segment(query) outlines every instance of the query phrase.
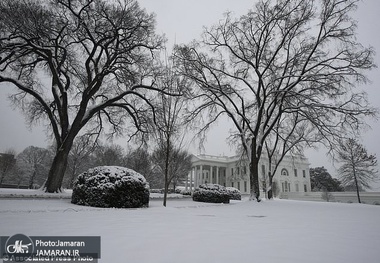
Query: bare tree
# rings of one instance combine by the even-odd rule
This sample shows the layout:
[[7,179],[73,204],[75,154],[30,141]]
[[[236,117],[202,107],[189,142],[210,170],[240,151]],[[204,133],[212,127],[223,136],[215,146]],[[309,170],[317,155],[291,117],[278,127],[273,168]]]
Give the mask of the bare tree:
[[337,157],[338,162],[342,163],[341,167],[338,170],[340,176],[340,180],[344,186],[355,185],[356,193],[357,191],[358,202],[361,203],[359,191],[360,188],[367,189],[371,189],[370,184],[375,181],[378,177],[377,165],[377,161],[376,156],[368,154],[366,149],[356,140],[352,138],[341,142],[338,152]]
[[270,199],[273,198],[272,186],[274,177],[281,163],[286,156],[290,157],[294,161],[299,158],[303,158],[303,150],[307,147],[312,147],[322,140],[318,132],[315,132],[312,125],[310,125],[308,119],[306,118],[296,111],[291,114],[284,114],[278,121],[264,143],[265,147],[264,148],[263,153],[267,155],[268,161],[268,176],[266,184],[266,197]]
[[[164,177],[164,181],[165,191],[167,191],[171,183],[174,191],[179,184],[187,180],[188,173],[191,169],[191,155],[187,151],[183,150],[179,147],[167,150],[165,145],[158,145],[158,147],[153,151],[152,156],[152,161],[156,169],[161,176]],[[170,159],[166,158],[167,151],[170,153]]]
[[169,179],[169,183],[171,183],[173,187],[173,191],[176,192],[176,188],[179,184],[183,184],[187,182],[189,172],[191,169],[192,164],[191,161],[191,157],[190,153],[185,150],[178,149],[174,151],[173,156],[173,160],[171,164],[171,175]]
[[156,118],[153,127],[153,135],[157,142],[157,150],[161,156],[153,157],[156,162],[161,164],[160,160],[164,160],[163,166],[159,165],[164,175],[164,196],[163,205],[166,206],[168,189],[169,185],[172,180],[174,175],[170,173],[176,160],[174,154],[178,154],[179,149],[181,148],[184,136],[183,132],[185,124],[183,116],[183,112],[186,106],[186,99],[183,95],[188,85],[188,81],[177,73],[171,62],[166,61],[166,65],[162,67],[161,74],[157,82],[162,88],[178,95],[179,96],[172,96],[162,93],[156,98]]
[[143,147],[142,147],[135,149],[126,154],[125,159],[125,166],[136,171],[137,172],[143,175],[148,182],[151,188],[158,188],[162,187],[162,178],[157,175],[154,171],[152,162],[151,157],[147,149]]
[[[250,163],[250,176],[251,198],[260,200],[258,173],[258,164],[265,146],[280,121],[296,113],[308,123],[308,128],[318,134],[320,142],[332,147],[336,138],[360,128],[364,123],[365,116],[373,116],[376,111],[368,105],[365,93],[355,90],[355,85],[367,82],[364,71],[374,67],[373,60],[374,52],[372,48],[366,48],[356,41],[355,36],[356,23],[349,15],[356,7],[356,0],[342,1],[338,0],[326,1],[287,0],[269,1],[260,0],[253,10],[235,20],[229,12],[218,24],[204,30],[202,42],[194,42],[189,45],[177,47],[176,52],[177,63],[182,73],[193,81],[199,89],[193,97],[199,101],[199,107],[193,112],[193,116],[201,116],[205,110],[209,112],[209,120],[205,126],[206,130],[220,115],[227,115],[233,122],[245,153]],[[282,138],[287,138],[288,134],[282,134]]]
[[92,165],[95,166],[124,166],[125,164],[125,154],[123,149],[120,145],[114,144],[110,144],[112,145],[98,145],[93,153],[93,158]]
[[153,15],[140,8],[136,0],[118,0],[114,1],[92,0],[1,0],[0,5],[0,82],[8,83],[17,88],[19,92],[13,96],[13,101],[23,109],[31,123],[41,120],[47,121],[54,137],[57,148],[45,187],[47,192],[56,192],[60,190],[67,164],[67,159],[75,138],[86,125],[89,133],[99,133],[105,130],[105,123],[111,124],[110,134],[139,135],[146,131],[147,120],[154,112],[151,102],[153,96],[152,91],[162,91],[154,85],[152,68],[155,60],[154,51],[162,47],[163,37],[155,36],[155,20]]
[[93,136],[83,135],[77,137],[74,141],[73,146],[69,154],[68,160],[68,164],[66,173],[67,181],[66,183],[69,188],[72,188],[77,175],[83,172],[92,166],[92,154],[95,152],[98,145],[94,140]]
[[31,189],[35,188],[36,186],[40,187],[45,180],[47,174],[51,159],[49,155],[51,153],[46,149],[38,147],[30,146],[25,148],[21,153],[17,155],[17,165],[19,169],[24,175],[28,180],[28,188]]
[[11,149],[9,149],[4,152],[6,153],[0,153],[0,186],[1,186],[5,179],[10,176],[15,167],[16,161],[15,157],[16,153],[15,150]]

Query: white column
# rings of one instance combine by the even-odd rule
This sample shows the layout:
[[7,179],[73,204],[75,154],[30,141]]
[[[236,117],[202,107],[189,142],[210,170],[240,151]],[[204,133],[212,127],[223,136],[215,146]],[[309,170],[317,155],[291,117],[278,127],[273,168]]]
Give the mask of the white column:
[[200,183],[198,182],[200,184],[203,184],[203,165],[200,165],[200,172],[199,177],[200,175],[199,181],[200,179]]
[[219,184],[219,166],[216,166],[216,184]]
[[198,187],[198,171],[196,170],[198,170],[196,165],[195,167],[195,185],[194,186],[195,188]]
[[210,171],[209,176],[209,183],[212,184],[213,183],[212,179],[213,173],[213,166],[210,166],[210,168],[209,173]]
[[188,184],[189,178],[191,175],[189,171],[185,184],[185,190],[188,191]]
[[194,167],[192,167],[190,173],[190,191],[194,190],[193,189],[193,177]]

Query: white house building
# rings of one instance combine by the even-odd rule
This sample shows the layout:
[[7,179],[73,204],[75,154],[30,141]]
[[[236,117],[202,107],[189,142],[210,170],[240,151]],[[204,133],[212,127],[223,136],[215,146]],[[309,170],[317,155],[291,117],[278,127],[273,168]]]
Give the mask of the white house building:
[[[250,189],[249,170],[249,162],[241,160],[240,156],[231,156],[233,157],[204,155],[192,155],[192,167],[187,185],[187,189],[193,190],[201,184],[208,183],[214,183],[229,187],[234,187],[240,190],[244,194],[249,194]],[[278,168],[273,179],[273,190],[275,196],[282,192],[307,192],[311,191],[310,177],[309,172],[309,163],[306,157],[302,156],[293,157],[285,156]],[[268,158],[262,157],[259,164],[259,178],[261,192],[264,188],[268,181],[269,163]]]

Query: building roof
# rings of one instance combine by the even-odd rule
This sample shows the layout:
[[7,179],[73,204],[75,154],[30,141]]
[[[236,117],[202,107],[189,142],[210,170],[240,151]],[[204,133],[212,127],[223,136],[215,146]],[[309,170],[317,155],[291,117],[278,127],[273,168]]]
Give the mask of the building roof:
[[[194,155],[193,153],[192,157],[192,161],[193,163],[205,161],[206,162],[210,162],[222,164],[228,165],[227,164],[241,160],[243,158],[239,155],[229,156],[218,156],[214,155],[202,154]],[[308,159],[303,155],[296,155],[292,156],[288,155],[284,157],[283,161],[291,162],[296,163],[305,163],[309,164]],[[267,160],[268,159],[266,155],[262,155],[261,159],[263,160]]]

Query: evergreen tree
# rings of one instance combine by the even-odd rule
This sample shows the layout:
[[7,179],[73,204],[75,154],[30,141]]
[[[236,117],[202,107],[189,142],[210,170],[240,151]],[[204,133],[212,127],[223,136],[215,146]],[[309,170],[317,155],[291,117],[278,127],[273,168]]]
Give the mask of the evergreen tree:
[[318,191],[337,192],[344,191],[344,189],[339,180],[331,176],[325,167],[318,167],[314,168],[310,168],[310,173],[311,187],[312,191]]

